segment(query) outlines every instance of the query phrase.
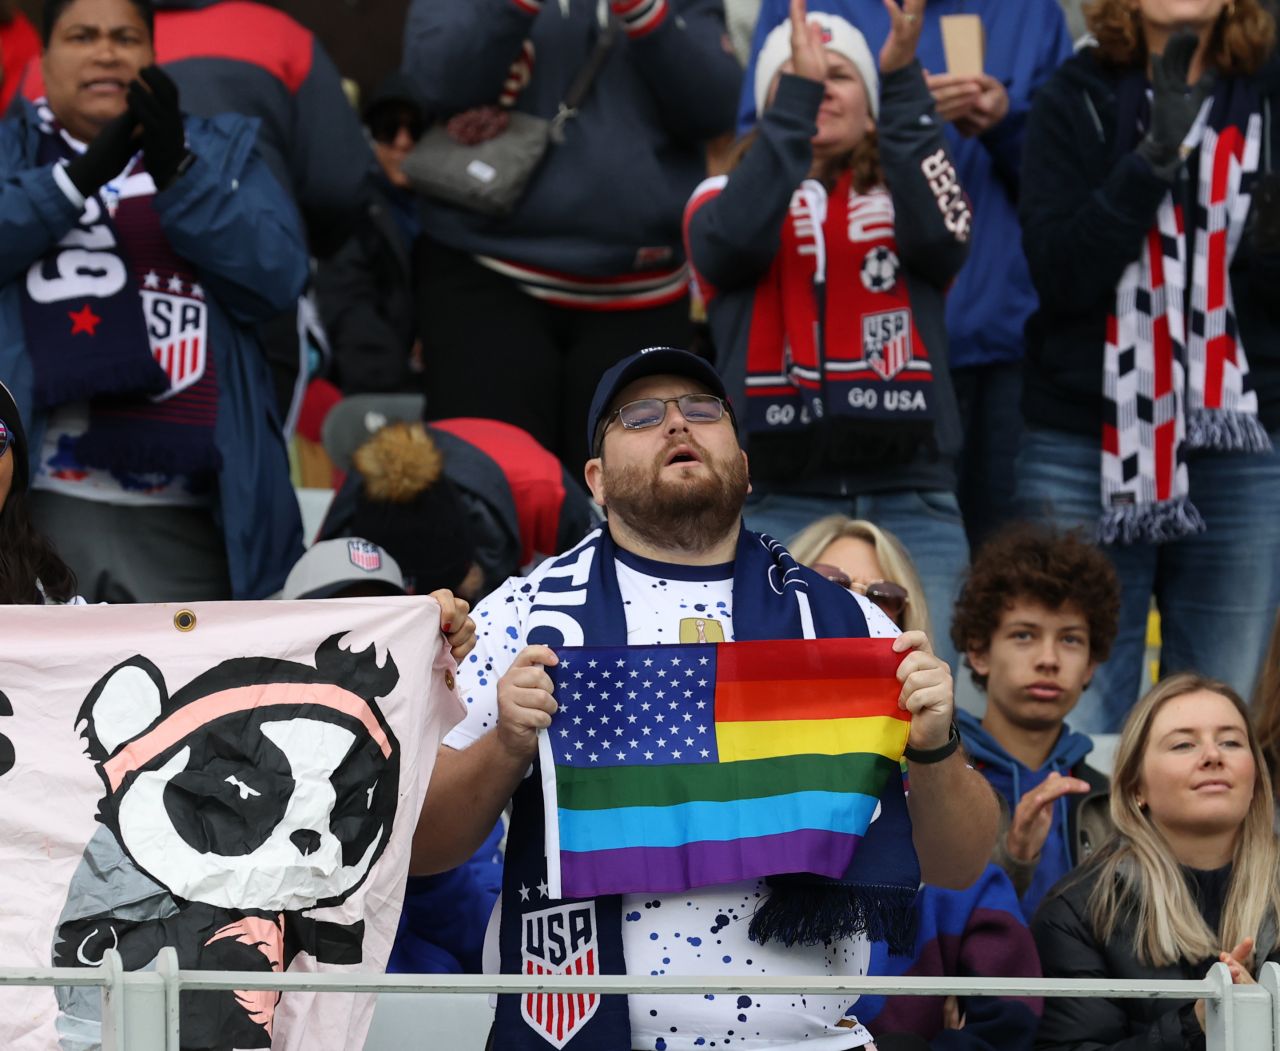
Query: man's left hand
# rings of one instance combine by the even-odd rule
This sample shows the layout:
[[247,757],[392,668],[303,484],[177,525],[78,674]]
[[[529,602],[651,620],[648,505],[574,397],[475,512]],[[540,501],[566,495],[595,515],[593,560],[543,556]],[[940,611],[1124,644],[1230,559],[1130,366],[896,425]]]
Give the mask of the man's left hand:
[[441,631],[445,636],[450,645],[452,655],[456,661],[462,661],[476,645],[476,624],[469,615],[470,606],[467,602],[447,589],[441,589],[430,593],[430,597],[437,601],[441,610],[440,621]]
[[988,74],[983,74],[975,79],[979,90],[968,111],[955,119],[954,124],[959,134],[969,137],[980,136],[990,130],[1002,121],[1008,113],[1010,105],[1008,94],[1004,85],[994,77]]
[[903,684],[899,699],[899,707],[911,713],[912,719],[908,742],[915,749],[930,750],[944,746],[949,741],[954,711],[954,691],[951,670],[947,664],[933,654],[931,644],[923,631],[908,631],[897,637],[893,645],[894,652],[906,654],[898,667],[897,678]]

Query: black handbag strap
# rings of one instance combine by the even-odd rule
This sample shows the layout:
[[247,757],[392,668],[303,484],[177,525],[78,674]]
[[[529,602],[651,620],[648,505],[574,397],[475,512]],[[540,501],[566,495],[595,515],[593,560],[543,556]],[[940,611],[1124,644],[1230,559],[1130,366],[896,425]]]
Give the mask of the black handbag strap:
[[556,115],[552,122],[552,138],[558,142],[562,140],[562,130],[565,124],[576,116],[606,60],[616,38],[617,27],[612,18],[608,18],[602,24],[600,33],[586,63],[582,66],[560,104]]

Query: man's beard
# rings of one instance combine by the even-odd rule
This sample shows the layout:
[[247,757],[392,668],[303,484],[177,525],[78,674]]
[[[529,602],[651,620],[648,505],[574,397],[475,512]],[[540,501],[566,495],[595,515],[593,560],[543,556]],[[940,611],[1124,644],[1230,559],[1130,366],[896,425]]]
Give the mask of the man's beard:
[[663,477],[665,454],[652,465],[605,468],[603,483],[607,511],[640,539],[652,546],[690,553],[705,551],[723,540],[735,529],[740,518],[748,488],[747,472],[741,456],[736,454],[717,464],[701,446],[695,447],[708,473],[698,478]]

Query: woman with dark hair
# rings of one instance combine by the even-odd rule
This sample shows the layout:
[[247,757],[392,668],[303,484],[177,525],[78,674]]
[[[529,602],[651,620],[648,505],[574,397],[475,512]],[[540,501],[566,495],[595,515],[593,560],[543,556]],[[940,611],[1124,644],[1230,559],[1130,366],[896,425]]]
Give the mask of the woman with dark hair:
[[69,603],[75,599],[75,577],[49,543],[32,525],[29,511],[27,455],[23,425],[15,402],[6,385],[0,382],[0,604],[39,604],[45,602]]
[[44,8],[43,98],[0,124],[0,367],[27,419],[32,518],[74,569],[86,599],[112,602],[262,598],[278,590],[302,549],[300,521],[268,367],[254,329],[294,303],[308,275],[306,250],[297,211],[256,152],[256,124],[231,113],[206,120],[183,115],[176,86],[155,64],[149,0],[51,0]]
[[[1213,963],[1226,962],[1235,984],[1248,984],[1260,963],[1280,959],[1276,925],[1280,910],[1280,846],[1272,828],[1275,810],[1265,759],[1242,699],[1228,684],[1185,672],[1159,682],[1131,711],[1117,747],[1110,802],[1116,834],[1096,853],[1050,891],[1031,923],[1046,977],[1176,980],[1201,979]],[[1204,1051],[1205,1001],[1046,998],[1036,1046],[1039,1051]]]
[[939,655],[950,658],[949,610],[969,551],[955,493],[961,427],[947,363],[944,293],[967,257],[971,215],[916,53],[923,23],[924,0],[883,0],[892,28],[877,58],[856,26],[837,15],[807,12],[803,0],[793,0],[789,20],[770,32],[757,60],[755,86],[760,119],[730,174],[703,182],[685,210],[689,255],[705,299],[716,359],[748,441],[753,491],[744,510],[748,527],[783,538],[830,513],[871,520],[895,533],[913,554],[938,631],[931,637]]
[[1041,306],[1028,325],[1023,408],[1027,422],[1017,466],[1018,502],[1024,515],[1096,534],[1117,568],[1123,588],[1116,648],[1072,718],[1085,732],[1114,732],[1139,694],[1148,612],[1153,595],[1162,617],[1162,674],[1194,667],[1249,695],[1264,650],[1269,616],[1280,603],[1280,386],[1280,191],[1280,62],[1274,54],[1275,23],[1259,0],[1098,0],[1086,9],[1096,43],[1066,62],[1040,91],[1029,117],[1020,197],[1025,249]]

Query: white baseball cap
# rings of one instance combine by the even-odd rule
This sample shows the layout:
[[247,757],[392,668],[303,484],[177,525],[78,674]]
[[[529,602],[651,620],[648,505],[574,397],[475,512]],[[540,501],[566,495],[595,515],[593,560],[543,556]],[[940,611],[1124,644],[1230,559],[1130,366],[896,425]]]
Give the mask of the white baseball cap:
[[402,572],[396,561],[381,547],[360,537],[344,537],[316,543],[300,558],[289,573],[280,597],[285,600],[330,598],[350,587],[374,585],[376,590],[389,595],[406,594]]

